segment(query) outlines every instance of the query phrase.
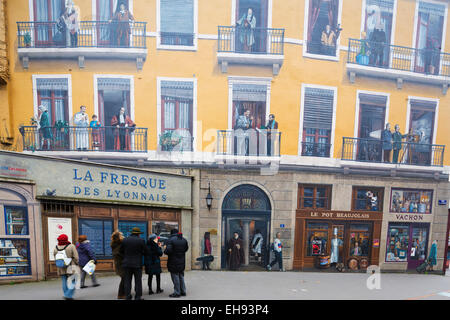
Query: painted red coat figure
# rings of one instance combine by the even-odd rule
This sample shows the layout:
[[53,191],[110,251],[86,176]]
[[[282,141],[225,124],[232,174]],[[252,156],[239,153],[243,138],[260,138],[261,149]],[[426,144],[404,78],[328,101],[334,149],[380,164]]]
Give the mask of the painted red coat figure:
[[244,263],[244,257],[243,242],[239,237],[237,233],[235,233],[233,238],[229,241],[228,246],[228,260],[227,258],[229,269],[232,270],[238,270],[240,266]]
[[122,46],[129,47],[129,35],[131,34],[130,21],[134,20],[133,15],[127,9],[123,2],[120,6],[120,10],[116,12],[112,20],[114,22],[113,25],[116,29],[116,43],[118,46]]
[[116,127],[114,130],[114,150],[122,150],[131,151],[131,133],[133,132],[136,125],[125,112],[124,108],[121,108],[119,114],[114,116],[111,121],[111,126]]

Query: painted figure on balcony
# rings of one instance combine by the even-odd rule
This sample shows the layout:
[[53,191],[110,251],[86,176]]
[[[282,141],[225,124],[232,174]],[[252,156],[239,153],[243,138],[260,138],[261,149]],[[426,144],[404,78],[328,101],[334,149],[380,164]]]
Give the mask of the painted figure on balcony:
[[67,7],[64,15],[64,19],[66,26],[66,28],[68,35],[67,39],[68,41],[67,45],[71,47],[77,47],[78,45],[78,34],[80,26],[79,18],[79,14],[77,9],[76,7],[71,5],[71,6]]
[[251,52],[253,46],[255,42],[255,37],[254,30],[256,27],[256,19],[253,13],[253,8],[248,8],[247,14],[244,14],[236,23],[236,39],[239,39],[239,51]]
[[125,112],[125,108],[123,106],[117,115],[114,116],[111,121],[111,126],[115,126],[116,128],[114,131],[114,149],[117,150],[131,151],[131,133],[133,132],[136,125]]
[[326,55],[330,55],[333,56],[335,55],[336,41],[337,38],[335,32],[330,28],[332,27],[328,24],[327,24],[321,35],[322,53]]
[[52,133],[47,107],[41,104],[38,108],[40,113],[39,120],[39,130],[42,137],[41,148],[43,150],[50,150],[50,146],[52,138],[53,138]]
[[400,131],[400,128],[398,124],[396,124],[395,127],[395,131],[392,136],[393,138],[393,163],[397,163],[400,151],[402,148],[402,139],[406,138],[408,135],[409,134],[402,135]]
[[102,145],[101,140],[102,142],[102,133],[99,128],[102,126],[98,120],[97,115],[93,115],[89,127],[91,128],[92,144],[92,149],[95,150],[100,150]]
[[75,128],[76,146],[77,150],[81,151],[82,150],[87,150],[89,143],[89,135],[87,127],[89,126],[89,117],[87,113],[86,112],[86,106],[80,106],[80,112],[76,113],[73,118],[73,124],[77,127]]
[[428,73],[432,74],[436,74],[438,73],[439,63],[440,53],[441,47],[439,42],[435,37],[431,36],[429,36],[426,41],[425,58],[425,72]]
[[[235,131],[234,135],[236,139],[237,153],[239,155],[249,155],[249,147],[250,139],[248,130],[252,128],[254,117],[250,115],[250,110],[246,110],[243,115],[241,115],[237,118],[235,127]],[[244,147],[244,150],[241,148]]]
[[[274,141],[276,141],[277,137],[276,132],[278,129],[278,123],[279,122],[275,121],[275,114],[269,114],[269,119],[265,127],[266,127],[267,133],[267,155],[272,155],[272,151],[274,146]],[[272,136],[272,132],[275,132],[274,136]]]
[[386,36],[383,25],[380,21],[374,30],[371,34],[369,38],[370,48],[371,53],[370,56],[370,65],[374,66],[378,66],[380,67],[384,66],[384,51],[386,43]]
[[387,123],[385,128],[386,129],[382,131],[381,136],[382,143],[383,159],[384,162],[390,162],[390,155],[392,148],[392,133],[390,129],[390,125],[391,124]]
[[121,2],[119,9],[114,16],[110,22],[113,22],[112,27],[114,30],[115,38],[113,41],[114,44],[120,47],[130,47],[130,42],[129,44],[131,32],[130,22],[135,20],[132,14],[128,9],[125,3]]

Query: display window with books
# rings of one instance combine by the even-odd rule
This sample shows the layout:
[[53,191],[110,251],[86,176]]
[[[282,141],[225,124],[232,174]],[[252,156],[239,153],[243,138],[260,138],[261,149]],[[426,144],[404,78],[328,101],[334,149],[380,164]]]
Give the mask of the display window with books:
[[25,239],[10,239],[0,238],[0,277],[9,276],[22,276],[31,274],[30,266],[29,251],[29,240]]
[[27,220],[28,222],[27,207],[19,207],[5,206],[4,209],[6,229],[6,235],[29,235],[28,229],[28,225]]

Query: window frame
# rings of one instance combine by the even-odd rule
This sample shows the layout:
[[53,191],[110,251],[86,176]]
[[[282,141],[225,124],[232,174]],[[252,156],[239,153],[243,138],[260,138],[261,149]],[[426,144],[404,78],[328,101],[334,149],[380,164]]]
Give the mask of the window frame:
[[[361,186],[360,186],[353,186],[352,189],[352,200],[351,207],[353,211],[358,211],[377,212],[383,212],[384,196],[384,187]],[[359,190],[361,190],[362,189],[369,189],[371,191],[375,191],[379,192],[378,201],[378,210],[374,211],[367,209],[356,209],[357,195]]]
[[[111,256],[107,255],[105,250],[106,246],[106,239],[104,236],[105,233],[104,222],[111,222],[112,228],[111,228],[114,233],[114,219],[90,218],[78,218],[78,233],[83,235],[82,231],[81,222],[84,221],[101,221],[103,224],[102,235],[103,233],[103,247],[104,253],[105,254],[101,255],[96,252],[95,252],[97,260],[109,260],[113,258],[112,254],[111,252]],[[110,241],[112,240],[108,239],[110,243]]]
[[[391,190],[390,194],[389,211],[390,213],[401,214],[414,214],[431,215],[433,212],[433,198],[434,190],[432,189],[422,189],[410,188],[392,187]],[[393,192],[397,190],[404,192],[404,191],[409,192],[429,192],[431,193],[429,201],[430,205],[430,212],[426,212],[422,213],[418,212],[400,212],[392,211],[392,204]]]
[[[332,194],[332,185],[314,184],[303,184],[299,183],[298,185],[297,196],[297,209],[300,210],[331,210]],[[308,188],[312,188],[314,189],[313,194],[313,206],[311,207],[303,207],[302,202],[304,198],[304,191],[305,187]],[[317,198],[317,188],[325,188],[326,190],[326,197],[323,197]],[[319,199],[326,199],[326,207],[322,208],[318,207],[316,207],[316,201]]]
[[[4,205],[3,215],[5,223],[5,235],[8,236],[28,236],[30,235],[29,224],[29,218],[28,209],[26,206],[8,205]],[[23,209],[25,214],[24,217],[24,225],[26,228],[27,233],[25,234],[21,234],[9,233],[8,230],[8,224],[6,216],[6,210],[8,209]]]

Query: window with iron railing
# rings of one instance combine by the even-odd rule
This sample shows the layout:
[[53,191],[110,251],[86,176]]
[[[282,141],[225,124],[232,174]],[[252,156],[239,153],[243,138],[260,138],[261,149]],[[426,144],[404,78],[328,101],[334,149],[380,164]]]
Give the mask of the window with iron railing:
[[194,0],[160,0],[160,45],[181,46],[194,46]]

